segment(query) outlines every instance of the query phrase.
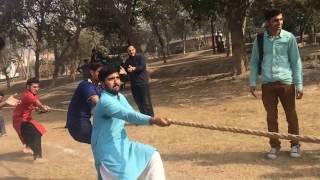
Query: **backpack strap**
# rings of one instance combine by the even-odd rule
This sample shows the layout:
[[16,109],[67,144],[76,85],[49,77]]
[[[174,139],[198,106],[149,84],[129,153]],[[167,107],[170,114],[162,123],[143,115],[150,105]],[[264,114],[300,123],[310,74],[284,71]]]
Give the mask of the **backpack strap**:
[[261,66],[263,59],[264,53],[263,48],[264,50],[263,46],[264,42],[264,33],[259,33],[257,36],[258,49],[259,55],[258,71],[258,75],[261,75]]

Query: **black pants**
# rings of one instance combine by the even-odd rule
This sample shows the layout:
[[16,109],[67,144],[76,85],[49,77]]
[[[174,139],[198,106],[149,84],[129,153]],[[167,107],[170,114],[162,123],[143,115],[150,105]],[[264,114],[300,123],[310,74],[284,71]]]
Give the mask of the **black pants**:
[[0,116],[0,134],[6,134],[5,124],[4,120],[2,116]]
[[80,143],[85,143],[90,144],[91,142],[92,126],[89,120],[85,123],[80,123],[79,127],[67,127],[68,130],[71,136],[77,141],[82,142]]
[[142,84],[134,85],[136,84],[131,84],[131,88],[132,94],[136,103],[138,107],[140,112],[147,115],[152,116],[154,116],[153,108],[152,106],[150,94],[149,84]]
[[34,126],[34,125],[28,122],[23,122],[21,126],[21,133],[24,140],[27,146],[31,148],[33,152],[34,159],[43,157],[42,156],[41,138],[41,134]]

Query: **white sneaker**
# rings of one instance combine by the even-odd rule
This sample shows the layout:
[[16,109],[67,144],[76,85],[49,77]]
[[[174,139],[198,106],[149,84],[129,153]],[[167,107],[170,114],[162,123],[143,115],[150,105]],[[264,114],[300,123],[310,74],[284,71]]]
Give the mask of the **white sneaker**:
[[295,145],[291,147],[290,156],[294,158],[298,158],[301,157],[300,145]]
[[271,148],[270,152],[267,154],[267,158],[270,159],[276,159],[278,156],[279,151],[280,153],[280,148]]

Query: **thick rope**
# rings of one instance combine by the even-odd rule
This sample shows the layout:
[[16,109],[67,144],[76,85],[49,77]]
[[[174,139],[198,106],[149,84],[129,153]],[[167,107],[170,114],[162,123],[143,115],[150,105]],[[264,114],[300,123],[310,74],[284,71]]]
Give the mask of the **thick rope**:
[[[68,110],[66,109],[54,108],[50,107],[49,111],[53,111],[62,112],[68,112]],[[16,107],[3,107],[3,109],[13,109]]]
[[191,127],[207,129],[212,130],[224,131],[236,133],[246,134],[251,135],[268,137],[275,138],[298,141],[310,143],[320,143],[320,138],[316,137],[309,136],[297,135],[283,133],[279,133],[262,131],[246,129],[231,127],[219,126],[215,125],[199,124],[201,123],[185,122],[179,121],[169,120],[170,123],[174,125],[184,126]]
[[[213,130],[223,131],[237,133],[250,135],[261,136],[272,138],[276,138],[290,140],[299,141],[309,143],[319,143],[320,145],[320,138],[312,136],[297,135],[284,133],[279,133],[262,131],[247,129],[232,127],[221,126],[204,124],[197,123],[191,122],[187,122],[179,121],[169,120],[170,123],[174,125],[184,126],[191,127],[206,129]],[[65,109],[54,108],[50,108],[49,112],[50,111],[67,112],[67,110]]]

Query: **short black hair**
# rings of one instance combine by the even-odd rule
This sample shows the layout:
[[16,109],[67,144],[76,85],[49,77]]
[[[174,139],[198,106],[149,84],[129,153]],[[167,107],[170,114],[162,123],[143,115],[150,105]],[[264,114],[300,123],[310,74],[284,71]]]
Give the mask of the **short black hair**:
[[99,73],[98,77],[99,79],[99,81],[105,81],[106,78],[110,75],[114,73],[118,72],[120,71],[116,68],[110,67],[105,66]]
[[277,8],[274,8],[266,10],[264,16],[265,16],[265,20],[268,21],[273,17],[278,15],[282,14],[282,10]]
[[35,83],[35,84],[39,84],[39,82],[40,82],[38,78],[31,78],[27,80],[26,85],[30,85],[29,86]]
[[0,96],[2,96],[3,98],[4,94],[3,92],[2,92],[0,92]]
[[98,62],[93,62],[95,63],[90,63],[90,65],[89,69],[93,71],[96,71],[98,68],[103,67],[103,64]]

